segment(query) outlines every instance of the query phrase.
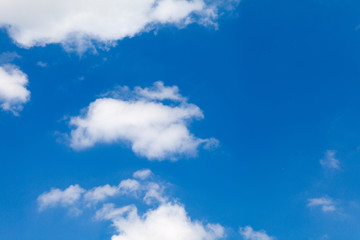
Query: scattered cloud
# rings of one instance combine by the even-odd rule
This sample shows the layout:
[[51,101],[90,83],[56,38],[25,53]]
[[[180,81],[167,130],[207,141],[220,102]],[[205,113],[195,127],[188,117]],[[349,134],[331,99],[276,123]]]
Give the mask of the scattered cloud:
[[35,46],[42,46],[53,43],[59,43],[65,46],[69,50],[85,51],[87,49],[94,47],[94,42],[107,46],[113,45],[115,41],[134,36],[170,24],[182,27],[192,23],[197,23],[203,25],[216,25],[216,20],[220,6],[218,4],[236,5],[239,1],[215,1],[193,0],[104,0],[101,1],[97,0],[90,1],[84,0],[55,0],[51,1],[35,0],[31,1],[13,0],[2,0],[0,3],[0,27],[6,28],[11,38],[21,46],[27,48]]
[[5,52],[1,54],[0,55],[0,65],[7,64],[11,63],[12,62],[16,59],[20,58],[22,57],[15,52]]
[[141,96],[147,99],[154,100],[158,100],[162,101],[165,100],[182,101],[186,101],[186,97],[185,99],[179,92],[179,88],[176,86],[164,86],[163,82],[159,81],[154,83],[152,87],[148,88],[149,87],[143,88],[139,87],[135,87],[135,93],[139,96]]
[[46,192],[40,195],[37,200],[39,205],[39,209],[42,210],[48,207],[52,207],[60,205],[63,206],[67,206],[74,205],[81,197],[85,190],[83,189],[78,185],[72,185],[65,189],[66,190],[61,190],[56,188],[52,189],[48,192]]
[[331,198],[326,197],[322,197],[320,198],[316,198],[308,199],[308,203],[307,206],[310,207],[320,207],[323,212],[332,212],[336,210],[335,203]]
[[256,231],[250,226],[246,226],[246,227],[240,229],[239,231],[244,240],[275,240],[275,238],[268,235],[266,233],[264,230]]
[[[164,193],[165,186],[158,182],[149,181],[145,178],[139,179],[141,180],[129,179],[122,180],[118,185],[113,186],[108,184],[94,187],[88,190],[83,188],[78,185],[72,185],[63,190],[57,188],[53,188],[48,192],[41,194],[38,198],[39,209],[44,209],[50,207],[55,207],[59,206],[66,207],[73,206],[77,208],[82,208],[91,205],[95,205],[101,202],[103,202],[113,197],[119,196],[126,197],[132,197],[143,200],[148,205],[163,202],[167,199]],[[151,171],[147,169],[143,169],[136,172],[132,175],[136,176],[140,175],[145,176],[144,173],[151,173]]]
[[134,178],[137,178],[143,180],[147,178],[152,174],[151,170],[147,169],[143,169],[145,170],[140,170],[135,172],[133,175]]
[[0,66],[0,107],[5,111],[11,111],[14,115],[18,115],[23,108],[23,104],[30,100],[30,91],[27,90],[26,87],[28,83],[28,79],[27,75],[20,70],[17,66],[11,64],[8,64]]
[[327,150],[324,158],[320,160],[320,164],[325,168],[334,169],[340,169],[340,164],[339,160],[335,158],[336,151],[332,150]]
[[44,68],[47,67],[48,64],[44,62],[40,61],[39,62],[38,60],[37,65]]
[[150,88],[144,88],[136,87],[134,91],[130,91],[127,87],[123,87],[108,93],[93,102],[84,110],[84,114],[70,119],[70,126],[73,128],[70,135],[70,144],[72,148],[79,150],[91,147],[98,143],[105,143],[107,144],[120,142],[131,145],[132,149],[136,154],[147,158],[151,160],[176,160],[181,156],[196,156],[199,145],[208,145],[218,141],[214,139],[200,139],[191,134],[187,126],[194,119],[201,119],[204,117],[200,108],[193,104],[187,103],[187,100],[179,94],[178,88],[175,86],[170,87],[164,86],[162,82],[157,82]]
[[151,183],[148,185],[148,189],[143,199],[149,205],[155,202],[157,202],[164,203],[168,201],[168,199],[164,194],[164,186],[162,186],[157,183]]
[[[94,210],[94,219],[100,221],[110,221],[117,232],[110,238],[113,240],[140,240],[144,239],[153,240],[176,240],[180,239],[193,240],[216,240],[224,237],[225,233],[224,229],[221,225],[205,223],[197,220],[192,220],[188,215],[183,205],[165,195],[163,190],[164,186],[159,182],[150,182],[146,180],[137,181],[133,179],[127,179],[122,181],[118,186],[113,186],[107,185],[95,187],[89,190],[85,190],[78,185],[73,185],[64,190],[54,189],[48,192],[41,194],[38,198],[38,203],[41,210],[50,207],[64,207],[68,208],[72,211],[76,210],[79,215],[84,210]],[[135,204],[126,205],[118,208],[113,202],[106,202],[100,206],[98,204],[92,205],[95,208],[89,208],[88,202],[93,201],[97,203],[100,201],[108,200],[117,194],[121,194],[121,188],[126,188],[130,191],[138,193],[132,196],[148,204],[148,200],[152,198],[151,206],[147,207],[142,214],[138,214],[138,209]],[[133,173],[138,176],[140,171]],[[145,173],[145,169],[140,172]]]
[[86,192],[84,196],[85,200],[89,202],[93,202],[98,203],[96,202],[102,201],[109,197],[113,196],[117,194],[119,190],[119,187],[117,186],[111,186],[107,184],[103,186],[96,187]]
[[131,179],[127,179],[122,181],[121,181],[119,185],[119,191],[123,193],[124,194],[129,194],[138,190],[139,190],[140,186],[139,182],[135,180]]

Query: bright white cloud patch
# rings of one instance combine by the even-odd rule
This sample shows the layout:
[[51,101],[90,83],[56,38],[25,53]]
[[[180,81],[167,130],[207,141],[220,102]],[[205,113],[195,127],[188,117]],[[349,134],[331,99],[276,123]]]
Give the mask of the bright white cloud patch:
[[57,189],[58,188],[53,189],[48,192],[41,194],[38,198],[39,209],[44,209],[48,207],[53,207],[58,205],[65,206],[69,206],[75,204],[81,197],[85,190],[83,189],[78,185],[72,185],[67,188],[67,189],[63,190]]
[[308,199],[308,203],[307,206],[310,207],[320,207],[323,212],[332,212],[336,210],[335,203],[333,200],[327,197],[323,197],[321,198],[316,198]]
[[323,167],[333,169],[340,169],[339,160],[335,158],[336,151],[332,150],[327,150],[325,154],[325,158],[320,160],[320,163]]
[[145,239],[150,240],[213,240],[218,239],[224,236],[224,231],[223,227],[217,224],[209,224],[205,225],[200,222],[191,220],[187,214],[183,206],[178,204],[166,203],[153,210],[148,210],[144,215],[139,215],[135,206],[129,206],[117,209],[110,205],[106,206],[97,213],[97,218],[111,220],[118,233],[117,235],[112,236],[111,240],[141,240]]
[[266,233],[264,230],[256,231],[250,226],[246,226],[246,227],[240,229],[239,231],[242,236],[244,240],[275,240],[275,238],[268,235]]
[[17,66],[9,64],[0,66],[0,103],[1,108],[5,111],[10,111],[17,115],[19,111],[23,110],[23,106],[30,98],[30,92],[26,88],[28,81],[27,75],[20,70]]
[[[71,210],[75,209],[79,214],[84,210],[95,210],[95,219],[101,221],[110,221],[117,232],[112,236],[111,240],[215,240],[224,237],[224,228],[218,224],[209,224],[194,220],[189,217],[184,207],[176,201],[170,201],[170,197],[165,195],[164,190],[164,186],[159,182],[153,182],[146,180],[141,180],[127,179],[122,181],[116,186],[107,185],[95,187],[89,190],[83,189],[77,185],[73,185],[64,190],[54,189],[39,196],[38,201],[40,208],[61,206],[69,208]],[[100,207],[96,204],[89,207],[89,201],[97,203],[100,201],[110,200],[116,195],[121,195],[124,197],[131,197],[136,198],[142,202],[147,203],[151,198],[151,207],[147,206],[142,214],[138,214],[138,208],[133,204],[120,207],[116,207],[113,202],[107,202]],[[129,191],[125,195],[121,190],[125,188]],[[129,192],[137,193],[131,196]],[[139,174],[140,170],[133,175]],[[144,173],[145,169],[140,171]]]
[[53,0],[49,1],[41,0],[23,1],[25,0],[2,0],[0,3],[0,26],[5,27],[13,39],[19,44],[24,47],[41,46],[52,43],[59,43],[69,46],[73,45],[80,51],[90,47],[92,40],[108,44],[126,37],[132,37],[143,32],[154,29],[161,25],[172,24],[180,26],[185,26],[191,23],[195,22],[206,25],[212,25],[217,17],[217,1],[213,1],[209,5],[209,1],[199,0],[87,0]]
[[[160,82],[156,82],[152,88],[143,88],[137,87],[134,91],[130,92],[126,87],[118,91],[111,92],[112,97],[103,97],[91,103],[84,114],[80,116],[71,118],[70,124],[73,128],[70,137],[70,143],[72,148],[77,149],[82,149],[91,147],[98,143],[111,143],[122,142],[130,144],[134,153],[152,160],[164,160],[166,159],[175,160],[180,156],[196,156],[199,145],[203,144],[207,145],[213,142],[218,142],[214,139],[200,139],[191,134],[187,127],[189,122],[194,119],[200,119],[204,117],[202,111],[196,105],[187,103],[185,99],[178,92],[177,87],[166,87]],[[163,102],[165,100],[172,102],[167,105]]]

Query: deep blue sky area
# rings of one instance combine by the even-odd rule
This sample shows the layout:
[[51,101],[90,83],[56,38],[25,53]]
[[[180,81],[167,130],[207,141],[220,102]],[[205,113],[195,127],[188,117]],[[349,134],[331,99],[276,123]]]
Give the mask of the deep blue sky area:
[[[138,169],[148,168],[163,181],[171,183],[171,193],[185,206],[190,218],[219,223],[226,228],[228,239],[242,239],[238,228],[249,225],[256,230],[262,229],[279,240],[360,240],[360,38],[360,2],[352,0],[243,0],[234,11],[219,16],[218,29],[192,24],[184,28],[169,26],[118,41],[116,47],[85,52],[81,56],[73,52],[66,52],[61,45],[55,44],[27,49],[17,46],[3,28],[0,32],[0,52],[16,52],[20,57],[12,61],[28,76],[31,99],[17,117],[6,111],[0,112],[0,240],[41,240],[110,239],[113,230],[108,223],[94,221],[87,213],[78,217],[72,217],[59,208],[39,213],[36,200],[40,194],[54,187],[64,189],[74,183],[86,188],[107,184],[117,184]],[[196,157],[184,158],[177,161],[150,161],[133,153],[125,144],[99,144],[92,148],[80,151],[71,149],[62,139],[61,135],[69,133],[69,116],[75,116],[99,96],[117,86],[148,87],[156,81],[162,81],[169,86],[176,85],[188,100],[202,109],[205,119],[192,122],[189,128],[194,135],[202,138],[213,137],[219,140],[219,147],[209,150],[200,149]],[[330,197],[336,204],[336,211],[322,211],[320,207],[308,207],[308,199]],[[320,163],[328,150],[333,150],[341,166],[337,169],[326,169]],[[37,66],[38,61],[47,63],[46,67]]]

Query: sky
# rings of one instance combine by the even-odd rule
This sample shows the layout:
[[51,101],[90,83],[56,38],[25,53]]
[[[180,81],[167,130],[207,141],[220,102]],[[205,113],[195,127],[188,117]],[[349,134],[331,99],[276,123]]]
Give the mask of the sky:
[[360,239],[360,95],[360,2],[352,0],[241,0],[91,0],[41,1],[1,0],[0,8],[0,240],[146,240],[356,240]]

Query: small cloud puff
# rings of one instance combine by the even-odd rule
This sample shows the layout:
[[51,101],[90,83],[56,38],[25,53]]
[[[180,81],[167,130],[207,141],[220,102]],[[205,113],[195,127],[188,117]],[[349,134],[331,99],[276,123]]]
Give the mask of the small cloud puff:
[[[79,150],[91,147],[98,143],[112,143],[121,142],[130,144],[133,150],[136,154],[147,158],[150,160],[176,160],[181,156],[196,156],[198,147],[203,144],[206,147],[217,145],[217,140],[212,138],[208,139],[200,139],[191,134],[187,126],[192,119],[201,119],[204,117],[202,111],[196,105],[187,103],[186,99],[180,95],[177,86],[166,87],[162,82],[157,82],[150,88],[144,88],[136,87],[134,91],[130,91],[127,87],[119,88],[119,91],[113,91],[98,99],[91,103],[85,110],[83,115],[71,118],[70,125],[73,128],[70,135],[70,144],[72,148]],[[165,104],[164,100],[170,101],[170,104]]]
[[40,195],[37,200],[39,205],[39,209],[42,210],[49,207],[54,207],[59,205],[63,206],[67,206],[74,205],[81,197],[85,190],[78,185],[72,185],[67,188],[68,189],[62,190],[56,188],[52,189],[48,192],[46,192]]
[[145,170],[140,170],[136,171],[133,175],[134,178],[137,178],[143,180],[147,178],[152,174],[151,170],[147,169],[143,169]]
[[275,240],[275,238],[268,235],[266,233],[264,230],[256,231],[250,226],[246,226],[246,227],[240,229],[239,231],[244,240]]
[[28,83],[28,79],[27,75],[20,70],[17,66],[11,64],[7,64],[0,67],[0,107],[5,111],[11,111],[14,115],[18,115],[23,108],[23,104],[29,101],[30,97],[30,91],[26,89]]
[[47,67],[48,64],[47,63],[42,61],[38,61],[37,64],[38,66],[43,68]]

